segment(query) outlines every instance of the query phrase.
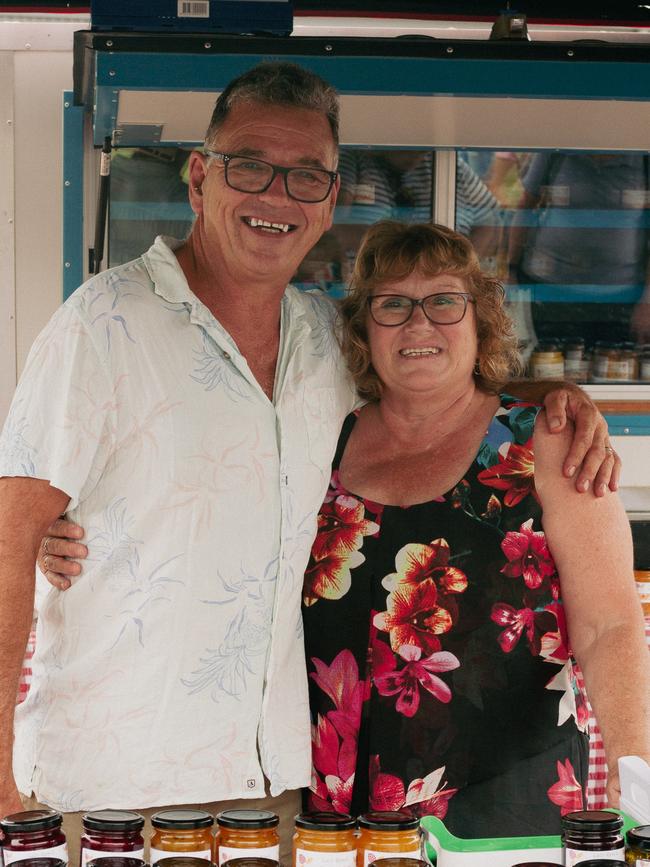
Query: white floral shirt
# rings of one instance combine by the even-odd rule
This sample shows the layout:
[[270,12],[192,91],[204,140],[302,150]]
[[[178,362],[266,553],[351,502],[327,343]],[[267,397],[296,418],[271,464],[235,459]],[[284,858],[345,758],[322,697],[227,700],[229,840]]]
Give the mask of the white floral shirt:
[[142,258],[88,280],[57,312],[34,344],[0,440],[0,475],[45,478],[70,496],[69,517],[85,526],[89,555],[82,574],[65,594],[50,588],[40,606],[32,686],[26,701],[17,709],[14,766],[19,789],[63,811],[199,802],[264,795],[264,774],[270,781],[272,795],[310,784],[310,731],[300,603],[302,581],[341,423],[356,401],[332,332],[335,311],[327,299],[288,287],[282,300],[281,339],[273,402],[265,396],[230,336],[189,288],[171,248],[160,237]]

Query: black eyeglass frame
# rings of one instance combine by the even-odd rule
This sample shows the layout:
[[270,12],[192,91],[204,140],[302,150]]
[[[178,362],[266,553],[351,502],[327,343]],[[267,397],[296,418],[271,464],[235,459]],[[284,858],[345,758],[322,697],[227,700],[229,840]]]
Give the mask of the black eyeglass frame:
[[[432,324],[441,325],[450,325],[457,324],[463,320],[466,314],[469,303],[475,304],[475,300],[470,293],[458,292],[437,292],[426,296],[421,299],[416,299],[395,293],[386,293],[368,296],[366,302],[373,320],[376,324],[382,327],[398,327],[404,324],[410,320],[416,307],[421,307],[425,316]],[[462,312],[459,318],[452,321],[439,322],[432,318],[427,311],[425,304],[429,299],[441,296],[453,296],[463,298],[464,303]],[[394,298],[405,299],[410,302],[410,309],[405,319],[401,322],[389,323],[378,321],[374,314],[372,301],[381,298]]]
[[[255,194],[264,192],[269,189],[278,174],[283,176],[285,190],[288,197],[299,202],[314,204],[326,201],[339,175],[338,171],[331,171],[318,166],[280,166],[259,158],[246,155],[216,152],[204,147],[203,152],[208,156],[220,160],[224,165],[224,172],[226,183],[229,187],[239,192],[245,192]],[[229,179],[228,164],[233,159],[249,159],[272,168],[272,173],[270,179],[261,189],[253,190],[244,190],[233,185]],[[328,176],[329,180],[329,185],[325,194],[317,199],[306,199],[298,197],[290,192],[288,178],[289,174],[294,171],[302,171],[306,169],[312,169]]]

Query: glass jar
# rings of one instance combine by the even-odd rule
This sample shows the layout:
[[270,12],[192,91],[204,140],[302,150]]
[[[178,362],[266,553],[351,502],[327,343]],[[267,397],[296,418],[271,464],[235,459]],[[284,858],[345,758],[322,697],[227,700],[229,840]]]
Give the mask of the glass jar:
[[571,867],[578,863],[601,858],[611,860],[624,860],[625,855],[623,838],[621,832],[623,821],[619,814],[604,810],[588,810],[571,812],[562,817],[562,840],[565,851],[565,867]]
[[626,862],[622,860],[615,860],[603,858],[599,858],[597,859],[591,859],[581,862],[581,867],[626,867]]
[[150,842],[150,864],[153,865],[162,859],[169,857],[171,853],[186,853],[194,858],[212,861],[214,857],[214,839],[211,831],[214,821],[211,814],[202,810],[186,809],[171,809],[158,812],[152,815],[151,822],[153,830]]
[[224,811],[217,815],[218,830],[215,841],[217,856],[215,860],[218,866],[231,859],[246,857],[258,857],[279,861],[279,849],[278,816],[269,811],[240,809]]
[[428,862],[420,859],[405,857],[391,857],[389,858],[381,858],[382,867],[429,867]]
[[123,810],[102,810],[82,815],[83,832],[80,842],[80,867],[87,867],[89,861],[105,857],[110,853],[123,854],[130,858],[144,859],[144,840],[142,834],[145,818],[137,812]]
[[235,858],[223,863],[225,863],[228,867],[282,867],[277,860],[259,857],[244,857],[242,858]]
[[381,811],[369,812],[359,816],[358,823],[359,827],[357,867],[367,867],[375,860],[393,855],[406,858],[421,859],[421,836],[419,819],[405,810],[403,811]]
[[646,382],[650,381],[650,350],[644,349],[641,354],[639,363],[640,365],[640,369],[639,376],[641,380]]
[[564,374],[566,379],[576,382],[582,382],[586,380],[588,376],[588,367],[585,366],[585,342],[583,338],[574,338],[564,344]]
[[627,864],[636,867],[647,867],[650,863],[650,825],[638,826],[627,831],[626,838],[626,846],[625,859]]
[[66,839],[61,827],[62,823],[62,815],[54,810],[43,809],[10,814],[0,821],[0,828],[4,835],[2,851],[5,867],[15,861],[26,859],[28,852],[34,857],[60,859],[67,864],[68,858]]
[[565,867],[557,862],[541,862],[518,862],[515,864],[509,866],[511,867]]
[[565,363],[564,356],[560,345],[548,343],[550,344],[540,344],[533,352],[530,359],[530,371],[532,379],[563,379]]
[[308,812],[296,816],[293,840],[293,867],[305,867],[310,864],[314,867],[356,867],[357,845],[355,835],[356,821],[351,815],[328,812]]

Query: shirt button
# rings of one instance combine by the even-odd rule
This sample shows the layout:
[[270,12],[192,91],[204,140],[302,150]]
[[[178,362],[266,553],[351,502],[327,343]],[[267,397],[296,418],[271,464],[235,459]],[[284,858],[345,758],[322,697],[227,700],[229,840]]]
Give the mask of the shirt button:
[[230,360],[231,357],[229,353],[227,352],[223,352],[223,356],[226,360]]

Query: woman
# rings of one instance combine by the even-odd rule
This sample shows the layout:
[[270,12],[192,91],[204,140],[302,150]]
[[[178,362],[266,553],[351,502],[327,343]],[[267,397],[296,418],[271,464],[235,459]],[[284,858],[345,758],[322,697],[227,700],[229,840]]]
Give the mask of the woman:
[[538,407],[498,393],[502,384],[518,371],[519,362],[500,284],[484,276],[469,241],[446,227],[385,222],[370,229],[358,255],[351,291],[343,305],[342,347],[360,393],[370,402],[345,421],[304,584],[304,618],[313,724],[313,782],[309,800],[314,808],[351,812],[408,807],[419,815],[438,814],[459,837],[558,833],[560,813],[580,807],[587,773],[587,713],[574,677],[574,657],[580,664],[603,735],[610,771],[608,797],[617,804],[617,758],[627,753],[650,757],[650,681],[641,614],[633,583],[630,531],[617,496],[584,498],[560,472],[569,437],[549,434]]

